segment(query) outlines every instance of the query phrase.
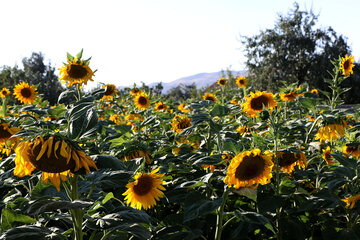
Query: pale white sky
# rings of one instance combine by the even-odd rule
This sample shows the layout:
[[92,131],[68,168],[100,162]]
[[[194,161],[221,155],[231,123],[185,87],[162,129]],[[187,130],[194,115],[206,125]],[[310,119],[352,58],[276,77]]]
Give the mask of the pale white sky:
[[[1,35],[0,40],[0,66],[8,66],[21,65],[22,57],[30,57],[32,52],[42,52],[46,58],[46,62],[51,61],[52,65],[59,69],[66,60],[66,51],[74,55],[84,48],[84,58],[92,56],[90,67],[98,70],[94,78],[96,82],[113,83],[118,86],[130,85],[134,83],[168,82],[183,77],[203,72],[216,72],[229,67],[233,70],[243,70],[245,60],[239,35],[252,36],[257,34],[262,30],[273,27],[279,13],[286,14],[293,6],[293,0],[126,0],[14,0],[2,0],[0,4]],[[301,10],[312,8],[315,13],[320,13],[318,22],[321,27],[332,26],[337,33],[348,37],[348,42],[356,59],[360,59],[360,32],[357,28],[360,18],[360,0],[298,0]]]

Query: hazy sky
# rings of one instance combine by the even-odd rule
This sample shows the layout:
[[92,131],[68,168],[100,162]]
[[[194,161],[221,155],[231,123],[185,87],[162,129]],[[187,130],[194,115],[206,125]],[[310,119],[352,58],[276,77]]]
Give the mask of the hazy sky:
[[[146,0],[95,0],[5,0],[0,2],[1,41],[0,48],[0,66],[5,65],[9,66],[20,65],[22,57],[30,57],[32,52],[42,52],[47,60],[58,69],[66,59],[66,51],[74,55],[84,47],[84,58],[92,56],[90,67],[98,70],[95,77],[96,82],[113,83],[117,86],[143,82],[147,83],[159,81],[167,82],[183,77],[203,72],[214,72],[231,67],[232,70],[243,70],[245,59],[239,35],[252,36],[257,34],[262,30],[273,27],[279,13],[286,14],[293,6],[293,0]],[[312,8],[315,13],[319,13],[319,27],[331,26],[339,34],[346,36],[356,60],[360,58],[360,32],[357,25],[360,21],[360,0],[299,0],[300,10],[307,10]]]

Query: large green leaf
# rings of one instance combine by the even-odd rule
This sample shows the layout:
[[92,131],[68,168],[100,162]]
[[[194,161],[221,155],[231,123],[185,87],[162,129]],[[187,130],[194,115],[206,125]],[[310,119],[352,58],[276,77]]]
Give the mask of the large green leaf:
[[17,213],[9,209],[2,209],[1,220],[1,226],[2,230],[7,230],[15,227],[20,225],[27,224],[36,223],[36,219],[34,219],[28,216]]
[[40,199],[29,203],[29,207],[26,211],[27,214],[32,215],[38,215],[45,212],[52,212],[59,209],[64,210],[76,209],[81,208],[85,208],[90,206],[94,203],[79,200],[71,201],[60,200],[52,199]]

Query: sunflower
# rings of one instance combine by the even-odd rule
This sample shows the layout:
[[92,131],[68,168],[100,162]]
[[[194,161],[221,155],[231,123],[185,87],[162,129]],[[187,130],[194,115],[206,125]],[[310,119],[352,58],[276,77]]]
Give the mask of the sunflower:
[[199,141],[191,142],[189,140],[185,140],[181,139],[180,141],[176,141],[176,142],[178,146],[178,147],[172,149],[172,152],[174,156],[178,156],[179,153],[183,148],[189,146],[187,147],[192,147],[194,151],[198,149],[199,149],[200,145],[200,143]]
[[327,147],[324,151],[324,149],[322,150],[323,152],[322,158],[326,161],[327,165],[333,165],[335,163],[335,159],[332,157],[331,153],[333,152],[328,145]]
[[113,96],[118,96],[116,86],[113,84],[109,84],[102,86],[102,88],[106,88],[106,90],[103,97],[99,100],[102,101],[111,101],[113,100]]
[[168,108],[168,107],[164,102],[160,101],[155,103],[155,107],[154,110],[157,111],[162,111],[166,112]]
[[161,185],[166,182],[162,179],[165,174],[157,174],[160,168],[158,168],[149,173],[140,173],[138,172],[135,176],[135,181],[131,182],[126,185],[127,189],[123,194],[125,197],[126,203],[131,205],[131,207],[135,207],[141,211],[142,208],[146,210],[156,205],[156,201],[157,201],[165,195],[162,191],[167,190]]
[[129,152],[127,152],[127,155],[123,156],[120,160],[124,161],[131,160],[136,158],[140,158],[145,157],[145,159],[146,163],[150,164],[151,162],[151,160],[148,151],[140,149],[134,149],[133,151]]
[[250,97],[246,96],[244,97],[248,100],[243,104],[242,103],[243,110],[246,111],[248,116],[256,116],[259,112],[263,111],[263,107],[272,109],[276,107],[277,103],[274,99],[274,95],[272,93],[268,93],[265,91],[262,92],[258,91],[256,93],[250,92],[251,96]]
[[6,143],[10,138],[11,142],[14,142],[16,140],[13,138],[11,138],[12,136],[13,135],[20,131],[20,129],[16,127],[9,127],[9,123],[1,123],[0,126],[0,143]]
[[189,113],[191,109],[192,110],[191,108],[185,106],[185,104],[181,104],[178,106],[178,110],[179,110],[185,113]]
[[113,121],[114,123],[118,125],[119,124],[122,122],[122,118],[121,120],[120,115],[116,114],[112,114],[114,115],[110,116],[109,120]]
[[246,126],[241,126],[235,130],[240,133],[240,135],[246,134],[244,135],[251,135],[251,132],[255,129],[251,128],[250,128]]
[[243,88],[247,86],[247,79],[245,77],[241,76],[239,77],[237,77],[236,82],[237,85],[241,88]]
[[14,91],[15,98],[16,98],[21,102],[25,104],[29,103],[30,104],[34,103],[36,98],[37,90],[34,86],[34,85],[29,86],[29,84],[24,82],[21,82],[15,86]]
[[270,182],[270,179],[273,177],[271,172],[273,167],[272,156],[273,154],[267,151],[262,155],[260,149],[253,149],[250,151],[246,151],[239,154],[233,158],[228,168],[224,181],[230,188],[232,184],[236,189],[243,187],[252,187],[256,188],[259,184],[264,185]]
[[191,119],[186,116],[182,116],[176,115],[171,123],[172,127],[171,129],[176,132],[179,133],[183,131],[185,129],[192,126]]
[[204,100],[209,100],[215,102],[217,101],[217,99],[215,95],[211,93],[206,93],[203,97]]
[[[307,165],[305,154],[301,152],[293,152],[287,151],[283,150],[285,151],[279,151],[277,154],[279,166],[280,169],[286,173],[290,173],[294,171],[295,164],[296,166],[297,164],[299,168],[305,169]],[[275,164],[274,167],[275,169]]]
[[220,170],[226,167],[229,162],[231,161],[234,156],[232,154],[225,152],[221,155],[223,161],[224,161],[225,164],[215,165],[203,165],[201,166],[205,169],[210,168],[210,172],[213,173],[215,169],[219,169]]
[[325,141],[328,140],[331,142],[345,135],[345,129],[348,128],[346,121],[341,121],[337,123],[326,124],[318,129],[318,131],[315,135],[315,140]]
[[7,88],[3,88],[0,92],[0,97],[3,98],[4,98],[10,94],[10,90]]
[[352,69],[354,66],[354,64],[352,64],[354,61],[354,56],[350,56],[346,55],[345,56],[344,58],[340,58],[342,59],[340,65],[340,70],[342,70],[343,75],[346,76],[350,76],[350,74],[353,74],[353,70]]
[[343,148],[342,149],[344,154],[353,156],[354,157],[357,159],[359,159],[360,155],[359,144],[350,144],[343,146]]
[[294,91],[291,91],[287,93],[281,93],[280,95],[280,99],[283,101],[294,101],[294,99],[300,95],[298,94]]
[[225,86],[227,84],[227,80],[224,78],[219,78],[219,81],[218,79],[217,84],[221,86]]
[[311,93],[318,95],[318,90],[317,89],[313,89],[312,88]]
[[63,84],[64,83],[68,82],[68,87],[70,87],[73,85],[78,84],[81,86],[82,84],[87,85],[88,80],[89,81],[93,81],[92,77],[94,76],[94,73],[88,65],[89,65],[89,60],[85,61],[77,59],[79,58],[74,58],[73,61],[72,61],[68,59],[66,64],[61,68],[59,68],[60,73],[60,81],[61,79]]
[[32,141],[24,141],[18,144],[15,150],[16,155],[15,160],[15,164],[14,175],[20,177],[31,175],[32,171],[36,169],[42,171],[43,182],[47,183],[48,178],[54,185],[60,192],[60,179],[65,181],[68,173],[76,172],[81,168],[85,168],[87,175],[90,171],[90,167],[97,169],[94,161],[82,151],[73,149],[73,146],[66,141],[56,137],[37,137]]
[[350,197],[349,197],[342,199],[341,200],[346,203],[346,206],[344,207],[348,208],[353,209],[353,208],[355,205],[360,199],[360,194],[357,194],[357,195]]
[[135,105],[138,109],[143,110],[147,109],[150,105],[150,101],[149,98],[146,93],[140,92],[142,93],[137,94],[134,99]]
[[130,91],[130,93],[132,96],[136,96],[138,94],[142,92],[141,90],[135,87]]

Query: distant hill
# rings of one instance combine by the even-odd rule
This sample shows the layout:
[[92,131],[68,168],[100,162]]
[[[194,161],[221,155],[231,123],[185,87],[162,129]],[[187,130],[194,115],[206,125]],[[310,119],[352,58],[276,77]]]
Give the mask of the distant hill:
[[[195,84],[198,89],[204,87],[209,86],[218,81],[218,80],[221,76],[221,72],[217,72],[205,73],[200,73],[193,75],[177,79],[173,81],[165,83],[163,81],[162,84],[164,88],[162,92],[164,94],[165,94],[172,88],[176,87],[181,84],[188,85],[195,83]],[[236,76],[242,76],[247,75],[247,71],[245,70],[241,70],[243,71],[232,71],[233,75]],[[154,83],[148,84],[149,87],[154,87],[160,82],[156,82]]]

